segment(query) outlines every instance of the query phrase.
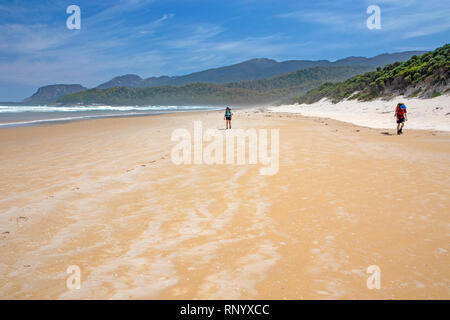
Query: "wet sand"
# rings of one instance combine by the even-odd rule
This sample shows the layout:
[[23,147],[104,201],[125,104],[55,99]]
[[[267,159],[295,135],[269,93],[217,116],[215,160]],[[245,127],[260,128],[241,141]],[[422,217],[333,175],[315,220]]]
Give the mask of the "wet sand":
[[[0,299],[423,299],[450,299],[449,241],[450,236],[450,132],[408,130],[407,124],[403,136],[393,135],[394,131],[372,129],[327,119],[302,117],[294,114],[269,113],[258,110],[235,111],[234,128],[278,128],[280,133],[280,168],[276,176],[259,175],[259,165],[175,165],[171,160],[171,149],[176,143],[169,140],[175,127],[193,130],[193,120],[202,120],[204,127],[224,129],[223,113],[210,112],[99,120],[0,130]],[[77,265],[81,270],[81,289],[67,290],[67,267]],[[369,265],[378,265],[381,271],[381,289],[369,290],[366,285]]]

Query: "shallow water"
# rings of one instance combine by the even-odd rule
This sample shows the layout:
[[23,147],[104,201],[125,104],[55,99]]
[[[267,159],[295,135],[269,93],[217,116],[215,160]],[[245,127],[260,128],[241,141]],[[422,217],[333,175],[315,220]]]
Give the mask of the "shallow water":
[[100,106],[50,106],[44,105],[42,106],[0,106],[0,129],[9,127],[26,126],[56,122],[74,121],[95,118],[123,117],[124,116],[140,116],[153,115],[165,113],[182,112],[206,110],[215,110],[219,109],[218,107],[196,106],[110,106],[106,105]]

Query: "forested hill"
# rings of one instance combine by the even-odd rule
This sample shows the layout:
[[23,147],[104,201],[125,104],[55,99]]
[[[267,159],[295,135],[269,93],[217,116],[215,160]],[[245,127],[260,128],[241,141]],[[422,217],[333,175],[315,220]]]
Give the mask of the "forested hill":
[[306,85],[309,83],[314,83],[326,81],[340,81],[351,77],[356,74],[360,74],[373,68],[366,66],[342,66],[340,67],[315,67],[299,70],[286,74],[267,79],[236,82],[225,84],[223,85],[229,88],[242,88],[252,90],[261,91],[259,92],[302,85]]
[[333,62],[326,60],[291,60],[279,62],[272,59],[262,58],[253,59],[235,64],[227,66],[205,70],[185,75],[169,77],[168,76],[152,77],[144,79],[137,75],[126,75],[117,77],[98,86],[97,89],[106,89],[118,86],[137,88],[141,88],[166,85],[177,86],[200,82],[218,84],[251,80],[257,80],[269,78],[303,69],[319,66],[335,67],[340,66],[354,66],[381,67],[397,61],[404,61],[415,55],[419,55],[425,53],[424,51],[405,51],[407,52],[389,53],[381,54],[370,58],[364,57],[349,57],[337,60]]
[[164,86],[145,88],[116,87],[108,89],[92,89],[64,96],[57,101],[64,104],[72,104],[76,103],[85,104],[136,105],[224,105],[228,104],[239,105],[251,105],[261,103],[271,103],[301,94],[325,82],[340,81],[364,72],[372,68],[365,66],[345,67],[315,67],[297,71],[269,79],[244,81],[220,85],[205,83],[197,83],[180,86]]
[[[138,75],[134,74],[128,74],[116,77],[108,81],[97,86],[96,89],[107,89],[115,87],[144,88],[163,86],[183,86],[192,83],[196,83],[200,82],[214,84],[222,84],[252,80],[260,80],[275,77],[299,70],[315,67],[337,67],[364,66],[368,68],[373,68],[381,66],[397,61],[405,61],[415,54],[419,55],[425,52],[421,51],[405,51],[407,52],[389,53],[381,54],[370,58],[362,57],[349,57],[331,62],[327,60],[291,60],[279,62],[271,59],[263,58],[254,59],[227,66],[205,70],[181,76],[165,76],[142,78]],[[53,103],[63,96],[68,94],[88,89],[78,85],[78,89],[73,85],[67,85],[52,85],[39,88],[36,93],[31,97],[26,99],[24,103],[30,104]],[[346,78],[339,78],[340,81]]]
[[312,103],[320,100],[323,98],[329,98],[335,103],[345,99],[356,99],[364,101],[370,100],[381,97],[387,98],[399,95],[403,95],[409,97],[415,97],[428,98],[441,95],[445,93],[449,93],[450,87],[449,79],[450,73],[450,44],[447,44],[431,52],[426,53],[420,56],[413,56],[409,60],[402,62],[397,62],[367,73],[355,76],[341,83],[326,83],[306,93],[305,95],[296,98],[291,102],[300,103]]
[[30,97],[23,101],[25,102],[23,103],[30,104],[53,103],[57,101],[60,97],[65,95],[82,91],[88,89],[78,84],[69,84],[71,85],[63,84],[55,84],[57,85],[52,85],[41,87]]

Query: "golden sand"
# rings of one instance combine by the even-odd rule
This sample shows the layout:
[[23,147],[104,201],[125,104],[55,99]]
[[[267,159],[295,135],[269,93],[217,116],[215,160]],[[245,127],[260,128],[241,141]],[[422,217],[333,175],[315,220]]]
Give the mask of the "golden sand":
[[[259,175],[259,165],[176,165],[171,161],[172,133],[175,128],[193,129],[193,120],[202,120],[204,127],[223,129],[222,112],[189,113],[144,117],[92,120],[71,123],[0,130],[0,299],[379,299],[450,299],[449,241],[450,226],[450,133],[407,130],[403,136],[392,135],[393,131],[370,129],[330,120],[264,112],[257,110],[236,111],[233,125],[237,128],[278,128],[280,135],[280,168],[276,176]],[[81,289],[68,291],[66,270],[72,264],[81,268]],[[375,264],[381,269],[381,289],[368,290],[366,268]]]

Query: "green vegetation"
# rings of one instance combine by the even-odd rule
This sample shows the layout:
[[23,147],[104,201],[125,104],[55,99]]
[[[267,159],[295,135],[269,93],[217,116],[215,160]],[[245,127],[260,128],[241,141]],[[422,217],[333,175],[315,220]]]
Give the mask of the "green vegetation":
[[358,73],[361,73],[371,69],[370,67],[360,66],[350,67],[344,66],[346,67],[314,67],[300,70],[268,79],[258,80],[253,80],[230,83],[223,85],[229,88],[241,88],[263,92],[277,89],[293,87],[302,84],[306,84],[314,82],[320,82],[326,79],[326,81],[339,81],[350,77]]
[[65,96],[58,100],[62,103],[78,103],[89,104],[102,103],[116,105],[143,105],[147,104],[154,105],[193,105],[197,104],[201,105],[206,104],[214,105],[218,104],[222,101],[243,101],[251,94],[245,90],[234,90],[217,85],[200,83],[195,83],[180,87],[165,86],[146,88],[138,88],[116,87],[104,90],[100,89],[93,89]]
[[65,104],[79,103],[86,104],[96,104],[101,103],[115,105],[221,105],[229,104],[242,105],[250,105],[260,103],[270,103],[301,94],[328,81],[340,81],[373,68],[365,66],[353,66],[351,67],[316,67],[304,69],[269,79],[244,81],[225,84],[194,83],[182,86],[163,86],[144,88],[114,87],[109,89],[91,89],[61,97],[58,102]]
[[420,56],[413,56],[408,60],[404,62],[397,62],[367,73],[355,76],[341,83],[326,83],[308,92],[304,95],[294,99],[294,102],[301,103],[312,103],[320,100],[326,97],[336,103],[344,99],[356,99],[364,101],[371,100],[383,96],[390,96],[396,94],[404,94],[411,92],[408,96],[416,96],[421,95],[426,98],[432,96],[437,92],[436,88],[440,88],[445,92],[447,87],[450,73],[450,61],[449,57],[450,51],[450,43],[444,46]]
[[443,95],[438,91],[437,91],[432,94],[432,98],[437,97]]

